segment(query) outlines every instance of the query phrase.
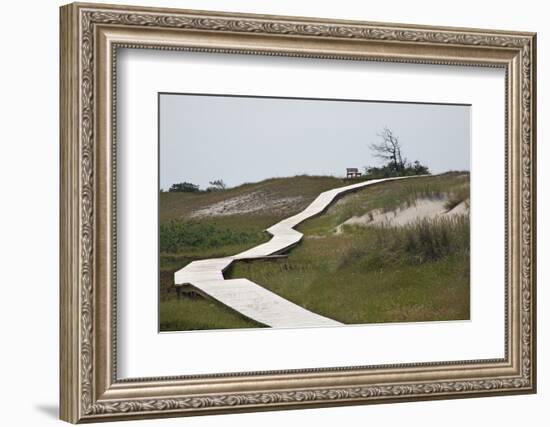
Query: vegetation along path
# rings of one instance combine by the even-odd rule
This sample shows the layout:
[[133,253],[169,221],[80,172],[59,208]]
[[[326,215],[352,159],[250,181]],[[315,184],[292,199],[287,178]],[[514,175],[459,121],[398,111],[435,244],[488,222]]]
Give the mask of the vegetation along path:
[[203,293],[219,301],[226,306],[253,320],[270,327],[280,327],[335,326],[341,323],[310,311],[285,299],[257,284],[247,279],[225,279],[223,273],[235,260],[250,260],[266,258],[286,251],[299,243],[304,235],[293,228],[300,223],[323,212],[337,197],[357,189],[385,181],[420,177],[424,175],[370,180],[326,191],[320,194],[312,203],[299,213],[283,220],[265,230],[273,236],[269,241],[233,256],[195,261],[174,273],[175,286],[191,285]]

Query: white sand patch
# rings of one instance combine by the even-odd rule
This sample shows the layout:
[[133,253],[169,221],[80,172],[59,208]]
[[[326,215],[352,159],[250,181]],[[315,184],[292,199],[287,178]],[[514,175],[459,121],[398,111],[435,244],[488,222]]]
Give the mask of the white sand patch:
[[250,193],[224,200],[193,212],[190,216],[192,218],[198,218],[216,216],[224,216],[244,214],[261,211],[274,210],[278,211],[292,208],[303,199],[299,196],[295,197],[275,197],[259,191]]
[[447,200],[443,199],[434,200],[432,199],[418,199],[414,204],[407,207],[400,208],[393,211],[385,212],[381,210],[374,210],[364,215],[352,217],[336,227],[336,234],[342,233],[344,225],[361,225],[384,226],[403,226],[414,223],[420,220],[429,219],[434,219],[440,217],[453,217],[459,215],[467,215],[469,211],[467,204],[462,202],[449,211],[445,206]]

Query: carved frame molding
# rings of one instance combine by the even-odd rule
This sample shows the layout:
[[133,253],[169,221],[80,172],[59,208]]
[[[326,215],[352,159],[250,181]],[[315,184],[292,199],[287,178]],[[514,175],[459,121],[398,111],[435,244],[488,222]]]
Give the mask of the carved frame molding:
[[[61,354],[61,419],[73,422],[168,416],[284,408],[474,396],[504,393],[531,393],[535,391],[535,195],[535,34],[313,19],[84,4],[71,4],[61,8]],[[116,277],[116,243],[114,198],[116,194],[113,178],[116,162],[113,149],[116,120],[116,49],[122,47],[185,50],[342,59],[505,67],[507,72],[507,199],[508,203],[506,239],[509,244],[507,276],[506,357],[502,360],[456,362],[374,367],[359,367],[211,376],[192,378],[159,378],[118,381],[116,375],[116,289],[108,278]],[[274,377],[271,386],[258,384],[264,377]],[[284,386],[289,379],[299,386]],[[204,386],[199,394],[194,387],[198,384]]]

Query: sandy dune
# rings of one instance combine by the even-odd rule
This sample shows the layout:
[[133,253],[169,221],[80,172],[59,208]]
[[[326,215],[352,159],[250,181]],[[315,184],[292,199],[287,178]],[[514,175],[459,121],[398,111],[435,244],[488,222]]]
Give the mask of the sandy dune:
[[224,200],[193,212],[190,216],[192,218],[197,218],[219,216],[227,216],[231,215],[244,214],[261,211],[280,210],[291,209],[302,200],[302,197],[277,197],[258,191]]
[[462,202],[450,210],[446,209],[445,204],[447,200],[443,199],[438,200],[428,199],[420,199],[410,206],[401,208],[393,211],[385,212],[381,210],[375,210],[361,216],[355,216],[350,218],[336,228],[336,234],[342,233],[344,225],[362,225],[385,226],[404,226],[425,219],[434,219],[440,217],[453,217],[459,215],[465,215],[469,213],[469,209],[465,202]]

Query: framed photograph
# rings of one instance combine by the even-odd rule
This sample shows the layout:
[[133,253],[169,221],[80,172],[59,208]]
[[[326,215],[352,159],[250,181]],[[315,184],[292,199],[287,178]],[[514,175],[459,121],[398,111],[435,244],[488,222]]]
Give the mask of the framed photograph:
[[89,4],[72,4],[61,7],[61,213],[60,354],[61,418],[72,423],[297,408],[528,393],[536,392],[536,329],[535,34],[529,33]]

